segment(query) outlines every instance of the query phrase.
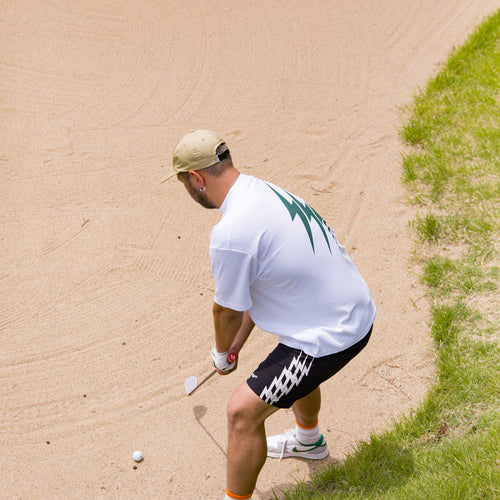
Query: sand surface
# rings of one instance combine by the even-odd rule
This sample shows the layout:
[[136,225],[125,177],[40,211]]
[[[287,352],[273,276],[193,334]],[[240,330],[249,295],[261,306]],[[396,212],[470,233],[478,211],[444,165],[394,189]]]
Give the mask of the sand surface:
[[[208,256],[209,231],[220,215],[195,205],[178,182],[158,183],[170,163],[172,146],[191,128],[217,129],[226,138],[240,171],[275,182],[306,199],[330,223],[371,287],[379,312],[373,337],[365,351],[323,388],[322,427],[332,455],[320,463],[268,460],[259,478],[255,498],[268,499],[274,488],[285,488],[326,463],[339,460],[374,429],[382,429],[419,404],[433,380],[433,355],[425,327],[429,312],[411,260],[412,244],[407,222],[414,216],[399,182],[401,145],[397,135],[402,105],[409,102],[415,89],[438,71],[440,63],[497,4],[497,0],[303,1],[137,1],[3,0],[0,4],[0,399],[1,499],[155,498],[190,499],[221,498],[225,486],[226,400],[276,342],[273,336],[256,330],[241,355],[238,371],[227,377],[214,377],[188,398],[182,383],[190,374],[202,378],[212,370],[209,352],[213,342],[211,310],[213,287]],[[291,411],[280,411],[268,420],[268,434],[294,426]],[[131,452],[141,449],[146,459],[134,470]]]

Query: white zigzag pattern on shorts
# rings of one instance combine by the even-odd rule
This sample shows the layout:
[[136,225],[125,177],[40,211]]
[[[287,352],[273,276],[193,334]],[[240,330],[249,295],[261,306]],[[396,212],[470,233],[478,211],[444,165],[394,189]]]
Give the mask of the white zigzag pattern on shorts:
[[264,388],[261,393],[260,398],[269,404],[276,402],[283,396],[289,393],[293,387],[298,385],[304,376],[308,375],[309,371],[314,359],[313,357],[307,366],[307,363],[309,356],[306,355],[305,359],[301,362],[300,359],[303,354],[302,351],[298,357],[294,357],[288,367],[284,367],[283,370],[279,376],[275,377],[271,385]]

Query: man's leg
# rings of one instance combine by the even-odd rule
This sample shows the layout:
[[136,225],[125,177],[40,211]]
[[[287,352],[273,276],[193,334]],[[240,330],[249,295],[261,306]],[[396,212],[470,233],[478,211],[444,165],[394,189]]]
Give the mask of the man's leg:
[[227,411],[228,419],[228,443],[227,466],[227,490],[233,494],[242,496],[251,494],[255,487],[258,475],[265,462],[267,450],[264,422],[268,416],[275,412],[278,408],[269,405],[260,399],[248,386],[246,381],[238,387],[229,400]]
[[316,426],[318,423],[318,418],[321,405],[321,396],[320,387],[318,387],[306,396],[298,400],[292,405],[292,409],[294,412],[297,423],[304,428],[310,428]]

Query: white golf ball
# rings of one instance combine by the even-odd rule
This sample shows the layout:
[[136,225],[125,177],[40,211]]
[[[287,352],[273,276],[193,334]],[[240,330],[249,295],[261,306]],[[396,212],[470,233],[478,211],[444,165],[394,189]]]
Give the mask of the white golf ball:
[[132,456],[134,460],[134,461],[139,462],[143,460],[143,455],[141,451],[134,451],[133,455]]

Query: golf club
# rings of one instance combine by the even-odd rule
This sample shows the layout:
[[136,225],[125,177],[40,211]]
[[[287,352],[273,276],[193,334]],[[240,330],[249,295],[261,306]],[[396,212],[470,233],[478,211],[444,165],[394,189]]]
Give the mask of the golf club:
[[198,384],[197,379],[195,376],[191,376],[186,379],[184,384],[187,396],[191,394],[199,387],[204,383],[216,373],[216,369],[215,369],[211,372]]
[[[185,389],[187,395],[191,395],[195,390],[203,384],[218,371],[215,369],[210,373],[198,384],[197,378],[195,376],[191,376],[186,379],[184,383]],[[231,352],[227,358],[228,362],[231,363],[236,360],[236,354]]]

